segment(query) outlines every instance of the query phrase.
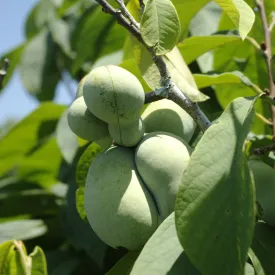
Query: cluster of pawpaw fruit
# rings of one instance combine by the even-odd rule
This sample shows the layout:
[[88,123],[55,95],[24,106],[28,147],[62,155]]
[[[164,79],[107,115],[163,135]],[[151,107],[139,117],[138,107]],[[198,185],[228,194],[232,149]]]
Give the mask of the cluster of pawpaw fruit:
[[140,250],[146,242],[165,218],[174,211],[174,203],[182,175],[190,159],[191,150],[188,144],[195,130],[195,123],[191,117],[175,103],[166,99],[151,103],[142,114],[145,98],[145,94],[142,86],[137,78],[133,74],[118,66],[109,65],[96,68],[86,75],[79,84],[75,100],[69,108],[68,113],[68,123],[72,131],[78,136],[83,139],[99,143],[103,140],[111,145],[97,156],[91,164],[87,175],[84,196],[84,205],[88,221],[95,232],[105,243],[115,248],[123,247],[129,250]]

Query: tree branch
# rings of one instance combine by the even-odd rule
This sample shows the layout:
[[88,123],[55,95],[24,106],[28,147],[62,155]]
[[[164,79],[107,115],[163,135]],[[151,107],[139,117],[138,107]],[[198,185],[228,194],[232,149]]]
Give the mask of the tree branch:
[[[269,81],[269,90],[270,96],[271,98],[275,98],[275,86],[273,82],[271,64],[272,51],[271,36],[271,30],[268,24],[266,13],[265,9],[264,0],[256,0],[256,4],[258,9],[259,9],[260,15],[262,22],[265,40],[264,45],[265,43],[265,47],[264,54],[268,71]],[[275,108],[272,104],[271,106],[272,120],[273,134],[275,137]]]
[[[150,53],[152,55],[152,59],[159,71],[161,78],[161,85],[167,89],[164,89],[165,92],[161,94],[149,95],[147,93],[146,99],[151,102],[165,98],[171,99],[189,113],[194,120],[199,126],[204,133],[211,124],[211,123],[206,116],[201,110],[197,104],[192,102],[177,86],[171,79],[170,75],[167,68],[166,64],[161,56],[156,55],[153,48],[146,45],[143,40],[139,29],[128,21],[121,11],[115,9],[105,0],[96,0],[102,7],[104,12],[108,13],[112,15],[117,19],[118,23],[128,30],[137,40],[143,44]],[[140,4],[143,4],[143,1],[140,1]]]
[[145,5],[143,1],[144,0],[139,0],[139,1],[140,6],[141,10],[142,15],[144,13]]
[[6,57],[4,60],[4,64],[2,69],[0,69],[0,90],[3,86],[3,81],[6,75],[9,65],[9,61]]

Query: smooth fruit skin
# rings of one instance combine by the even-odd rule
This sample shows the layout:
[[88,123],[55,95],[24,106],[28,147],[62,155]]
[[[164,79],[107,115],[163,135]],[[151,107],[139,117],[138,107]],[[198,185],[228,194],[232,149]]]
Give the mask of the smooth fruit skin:
[[195,122],[188,113],[175,103],[172,101],[167,99],[164,99],[151,103],[149,105],[145,110],[141,116],[144,122],[145,128],[145,132],[148,133],[159,131],[167,132],[175,135],[183,139],[187,142],[190,141],[194,133],[196,126]]
[[138,119],[144,103],[145,97],[143,88],[138,79],[131,73],[120,67],[112,65],[103,66],[93,69],[85,78],[83,89],[83,93],[84,99],[88,108],[95,116],[109,124],[116,124],[120,125],[132,123]]
[[263,220],[270,225],[275,227],[275,170],[260,160],[253,159],[249,161],[249,167],[251,168],[254,178],[256,190],[256,199],[260,204],[263,210]]
[[116,248],[123,247],[129,250],[140,250],[156,229],[158,225],[158,216],[155,204],[152,198],[141,179],[136,171],[134,159],[134,151],[129,148],[118,146],[113,146],[102,153],[92,162],[87,176],[84,194],[84,205],[89,223],[98,236],[111,247]]
[[162,221],[173,212],[177,192],[182,179],[182,175],[190,159],[190,155],[188,145],[182,140],[176,136],[171,134],[160,132],[156,132],[147,134],[136,148],[135,159],[137,169],[143,181],[153,195],[157,205]]
[[85,140],[93,141],[104,138],[109,136],[108,125],[104,122],[99,119],[95,116],[87,109],[83,96],[81,96],[75,100],[69,108],[67,117],[69,126],[73,133],[74,133],[79,137]]
[[141,118],[133,123],[128,125],[122,126],[115,124],[109,124],[108,127],[111,138],[118,144],[122,146],[128,147],[132,147],[138,144],[142,138],[144,134],[144,124]]

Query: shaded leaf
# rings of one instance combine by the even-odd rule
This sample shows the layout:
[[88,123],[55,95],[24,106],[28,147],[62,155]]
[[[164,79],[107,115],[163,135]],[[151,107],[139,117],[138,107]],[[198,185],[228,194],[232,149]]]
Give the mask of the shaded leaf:
[[197,58],[205,53],[214,49],[233,42],[238,41],[241,39],[239,36],[233,35],[214,35],[210,36],[193,36],[184,40],[183,42],[178,44],[177,46],[182,56],[187,64],[189,64],[197,59]]
[[274,270],[275,262],[275,229],[272,227],[268,225],[263,222],[259,222],[256,224],[253,242],[251,246],[255,254],[259,260],[264,270],[266,275],[274,275],[275,273],[275,268]]
[[56,130],[56,136],[57,142],[63,156],[67,163],[71,164],[79,147],[78,139],[76,135],[73,133],[69,127],[68,123],[67,118],[68,109],[66,109],[61,116],[58,122]]
[[55,55],[56,55],[56,48],[48,31],[44,30],[38,34],[31,39],[31,40],[25,47],[21,57],[20,70],[20,76],[23,84],[26,90],[33,95],[37,96],[38,99],[42,101],[48,100],[52,100],[54,96],[56,86],[59,81],[60,77],[60,73],[57,67]]
[[170,0],[147,0],[145,3],[145,7],[144,12],[141,19],[140,26],[140,30],[143,40],[147,46],[154,48],[156,55],[163,55],[167,53],[173,49],[177,43],[180,32],[180,24],[177,12],[174,6]]
[[221,6],[221,7],[230,18],[234,24],[236,28],[238,28],[241,37],[244,39],[250,31],[254,23],[255,19],[255,15],[253,11],[247,3],[243,0],[215,0],[215,2]]
[[121,259],[120,259],[112,269],[105,274],[107,275],[129,275],[136,260],[140,252],[141,251],[130,251]]
[[11,221],[2,223],[0,223],[0,243],[3,242],[13,239],[26,240],[38,237],[43,235],[47,232],[47,228],[43,221],[44,220],[19,220],[15,221]]
[[256,275],[265,275],[265,273],[259,260],[251,248],[250,248],[248,252],[248,255],[253,265],[255,272]]
[[[202,273],[206,275],[230,274],[243,275],[248,249],[252,241],[255,217],[255,200],[254,187],[246,159],[242,151],[244,142],[250,130],[254,114],[254,105],[257,98],[240,98],[233,100],[218,120],[205,133],[197,145],[183,176],[183,180],[180,186],[176,202],[175,212],[176,216],[176,225],[179,238],[189,258]],[[221,254],[221,250],[227,252]]]
[[36,148],[38,148],[42,141],[47,137],[48,137],[54,132],[57,122],[65,107],[60,105],[55,104],[51,102],[47,102],[42,104],[34,111],[13,127],[0,141],[0,158],[6,160],[0,163],[0,174],[2,175],[9,170],[17,166],[22,159]]
[[192,264],[186,256],[180,243],[177,235],[174,218],[174,213],[172,213],[159,227],[147,242],[141,252],[136,261],[130,274],[131,275],[141,275],[139,274],[149,275],[153,274],[164,275],[168,274],[171,275],[178,275],[182,274],[187,275],[201,275]]

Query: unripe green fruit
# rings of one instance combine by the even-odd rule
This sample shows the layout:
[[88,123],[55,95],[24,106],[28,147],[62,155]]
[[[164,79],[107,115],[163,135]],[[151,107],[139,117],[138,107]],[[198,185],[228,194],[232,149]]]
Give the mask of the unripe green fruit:
[[108,127],[111,138],[118,144],[123,146],[130,147],[137,145],[142,138],[144,134],[144,125],[142,119],[140,119],[128,125],[122,126],[115,124],[109,124]]
[[73,133],[74,133],[81,138],[85,140],[93,141],[104,138],[109,136],[108,125],[104,122],[99,119],[90,112],[87,108],[84,101],[82,96],[75,100],[69,108],[67,117],[69,126]]
[[143,88],[138,79],[131,73],[120,67],[112,65],[103,66],[93,69],[85,78],[83,90],[84,99],[88,108],[95,116],[109,124],[120,124],[118,125],[128,124],[135,121],[139,118],[144,102],[145,97]]
[[122,247],[132,250],[140,250],[156,229],[158,225],[158,216],[155,204],[152,198],[141,179],[136,171],[134,159],[134,150],[124,147],[114,146],[100,154],[92,163],[87,176],[84,195],[84,205],[89,223],[98,236],[106,243],[110,246],[115,248]]
[[256,190],[256,199],[260,204],[262,208],[263,212],[263,220],[270,225],[275,227],[275,170],[260,160],[253,159],[255,160],[250,160],[249,165],[252,171],[254,178]]
[[160,132],[154,132],[146,135],[136,149],[135,158],[137,169],[147,188],[150,190],[154,197],[162,220],[164,219],[174,211],[174,206],[177,192],[178,192],[179,185],[182,179],[182,175],[190,159],[189,146],[182,140],[176,136],[171,134]]
[[86,76],[84,76],[79,83],[76,94],[75,99],[79,98],[79,97],[83,96],[83,87],[85,79]]
[[151,103],[149,105],[145,110],[141,116],[144,122],[145,128],[145,132],[148,133],[159,131],[167,132],[175,135],[183,139],[187,142],[190,141],[194,133],[196,126],[194,121],[189,114],[178,105],[172,101],[167,99],[164,99]]

